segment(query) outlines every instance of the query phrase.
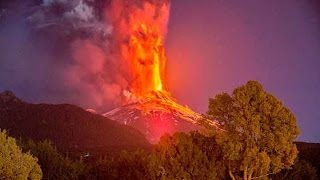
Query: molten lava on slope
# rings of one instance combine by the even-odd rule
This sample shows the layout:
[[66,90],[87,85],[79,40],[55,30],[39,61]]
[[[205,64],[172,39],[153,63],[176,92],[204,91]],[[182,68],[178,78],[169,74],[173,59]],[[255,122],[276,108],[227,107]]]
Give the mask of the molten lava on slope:
[[[166,92],[159,92],[152,92],[146,96],[142,97],[135,97],[128,103],[122,106],[104,114],[104,116],[117,121],[122,124],[130,125],[139,130],[146,135],[147,139],[152,143],[157,143],[161,136],[167,133],[171,134],[175,132],[187,132],[196,130],[200,130],[202,128],[201,124],[202,120],[206,120],[203,116],[193,111],[187,107],[183,106],[179,104]],[[210,120],[210,124],[218,128],[217,124]]]
[[[144,0],[140,0],[143,6],[136,6],[136,4],[126,4],[126,7],[130,13],[127,17],[121,20],[116,20],[114,27],[121,28],[120,32],[126,32],[127,37],[121,39],[126,39],[126,46],[121,46],[122,56],[128,66],[130,77],[132,78],[130,86],[127,91],[124,91],[125,101],[124,105],[104,114],[104,116],[117,121],[123,124],[130,125],[141,131],[146,135],[150,142],[156,143],[164,133],[172,133],[180,131],[189,131],[201,129],[200,121],[204,119],[200,114],[194,112],[190,109],[177,103],[175,99],[170,96],[165,86],[165,66],[167,60],[165,54],[164,41],[166,32],[166,28],[169,15],[169,1],[165,0],[157,2]],[[128,1],[123,1],[124,4]],[[210,124],[215,125],[215,123]]]

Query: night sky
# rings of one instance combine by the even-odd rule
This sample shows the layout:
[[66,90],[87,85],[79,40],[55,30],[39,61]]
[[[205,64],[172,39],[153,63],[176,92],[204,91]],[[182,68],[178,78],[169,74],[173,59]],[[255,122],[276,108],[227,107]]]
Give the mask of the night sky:
[[207,109],[208,99],[221,92],[232,92],[233,89],[249,80],[257,80],[263,84],[266,90],[282,100],[286,106],[290,108],[297,117],[301,132],[298,140],[320,142],[320,70],[320,7],[316,0],[262,0],[258,1],[254,0],[213,0],[176,0],[172,1],[170,22],[167,40],[168,61],[168,85],[172,93],[182,104],[186,104],[197,111],[205,113]]

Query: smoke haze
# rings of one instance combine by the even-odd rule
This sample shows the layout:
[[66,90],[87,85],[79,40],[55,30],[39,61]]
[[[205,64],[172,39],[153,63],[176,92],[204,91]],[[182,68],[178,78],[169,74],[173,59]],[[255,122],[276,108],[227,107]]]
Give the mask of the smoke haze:
[[141,21],[158,24],[165,35],[169,12],[169,4],[168,0],[161,1],[143,0],[128,1],[122,0],[48,0],[28,2],[9,0],[0,4],[0,91],[10,90],[27,101],[33,102],[62,103],[70,103],[79,105],[85,108],[93,108],[105,111],[121,104],[124,90],[130,90],[130,86],[133,80],[128,64],[128,60],[125,56],[125,52],[128,48],[129,28],[132,19],[137,16],[142,17]]

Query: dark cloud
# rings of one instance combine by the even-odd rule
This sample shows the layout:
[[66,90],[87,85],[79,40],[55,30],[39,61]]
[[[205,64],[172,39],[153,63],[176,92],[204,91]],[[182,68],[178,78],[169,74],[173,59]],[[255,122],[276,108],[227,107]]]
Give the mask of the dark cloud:
[[127,45],[125,41],[128,37],[127,27],[119,26],[119,22],[129,21],[128,16],[138,10],[144,13],[145,3],[152,7],[152,12],[145,12],[147,16],[156,19],[161,15],[159,9],[169,1],[153,1],[137,0],[133,1],[115,0],[52,0],[34,1],[27,3],[18,0],[0,4],[0,91],[7,89],[12,91],[27,101],[36,102],[63,103],[72,103],[80,105],[86,108],[95,108],[105,111],[121,103],[123,90],[128,89],[131,81],[129,72],[122,53],[122,47]]

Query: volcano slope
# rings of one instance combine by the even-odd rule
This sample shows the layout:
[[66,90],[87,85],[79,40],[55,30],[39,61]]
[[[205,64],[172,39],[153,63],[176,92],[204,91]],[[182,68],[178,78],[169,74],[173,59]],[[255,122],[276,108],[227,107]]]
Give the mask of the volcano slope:
[[47,139],[51,141],[63,152],[79,152],[90,151],[90,153],[95,152],[115,152],[123,149],[130,150],[134,150],[140,148],[149,148],[150,145],[143,135],[143,134],[131,127],[124,125],[118,123],[102,116],[88,112],[77,106],[66,104],[57,105],[43,104],[30,104],[22,101],[16,97],[10,92],[0,93],[0,129],[6,129],[9,133],[11,135],[17,138],[30,138],[37,141]]
[[181,105],[177,103],[175,99],[170,96],[167,92],[152,92],[142,97],[131,97],[128,103],[120,107],[108,112],[102,115],[125,125],[129,125],[142,132],[146,137],[150,143],[154,144],[158,142],[161,136],[167,133],[172,134],[176,132],[186,132],[200,130],[204,128],[200,125],[205,121],[210,125],[218,129],[219,129],[216,122],[207,120],[201,115],[193,111],[187,107]]

